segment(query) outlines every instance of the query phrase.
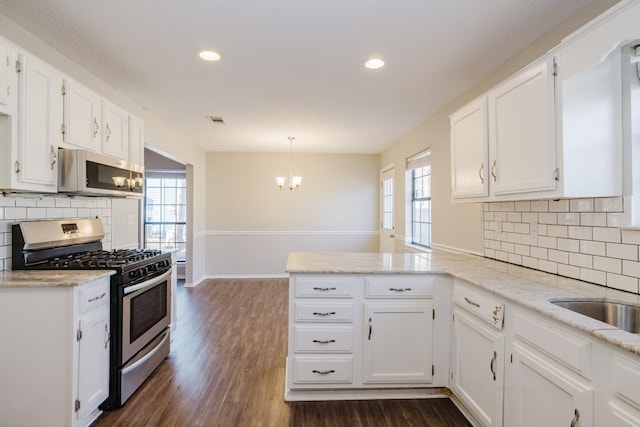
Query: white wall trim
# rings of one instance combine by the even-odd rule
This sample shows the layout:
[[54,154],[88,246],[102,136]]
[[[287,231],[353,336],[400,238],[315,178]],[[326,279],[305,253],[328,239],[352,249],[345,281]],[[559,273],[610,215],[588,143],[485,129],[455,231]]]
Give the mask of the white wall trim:
[[300,231],[292,231],[282,230],[278,231],[264,230],[240,230],[226,231],[219,230],[215,231],[207,231],[203,234],[210,235],[379,235],[379,230],[373,231],[306,231],[302,230]]
[[432,243],[431,247],[434,249],[444,250],[444,251],[461,254],[469,254],[483,257],[485,256],[481,253],[477,252],[446,245]]

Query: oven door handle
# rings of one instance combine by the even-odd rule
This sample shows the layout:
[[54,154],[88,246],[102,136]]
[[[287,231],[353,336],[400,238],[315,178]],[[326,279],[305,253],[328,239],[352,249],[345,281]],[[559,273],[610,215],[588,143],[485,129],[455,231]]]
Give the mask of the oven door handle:
[[121,370],[121,375],[125,375],[135,369],[139,366],[143,364],[157,353],[162,346],[162,345],[169,337],[169,333],[166,333],[165,335],[155,348],[154,348],[147,354],[139,360],[129,366],[125,367]]
[[168,271],[159,276],[141,283],[139,284],[124,288],[124,295],[127,295],[136,291],[143,289],[152,287],[170,277],[171,274],[171,270]]

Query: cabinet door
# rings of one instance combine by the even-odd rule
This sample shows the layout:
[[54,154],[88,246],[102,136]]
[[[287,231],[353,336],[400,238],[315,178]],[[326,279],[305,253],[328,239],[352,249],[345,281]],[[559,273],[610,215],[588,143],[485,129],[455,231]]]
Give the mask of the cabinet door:
[[496,330],[488,326],[482,320],[455,306],[454,311],[454,329],[452,347],[452,389],[456,395],[474,415],[483,426],[502,426],[503,401],[504,361],[504,336]]
[[365,304],[364,363],[364,383],[370,383],[422,383],[431,382],[432,378],[433,348],[433,305],[430,301],[422,303],[391,303],[379,304],[369,303]]
[[102,111],[103,117],[102,146],[103,153],[128,161],[129,144],[128,139],[129,132],[128,125],[128,113],[115,105],[107,101],[103,101]]
[[129,162],[139,165],[144,165],[144,122],[140,119],[133,116],[129,116]]
[[78,400],[81,406],[77,412],[77,419],[81,420],[93,411],[109,396],[109,355],[110,349],[109,308],[92,311],[80,319],[79,327],[82,332],[82,337],[79,342]]
[[514,426],[564,426],[589,427],[593,425],[594,390],[586,380],[581,380],[567,370],[555,364],[536,352],[529,349],[523,344],[516,341],[513,345],[512,361],[508,364],[504,407],[505,411],[505,425]]
[[60,72],[47,64],[33,57],[22,55],[21,60],[21,76],[19,80],[20,103],[18,149],[18,158],[15,167],[18,182],[23,184],[20,189],[51,191],[55,192],[57,187],[57,148],[62,141],[63,107],[63,97],[62,93],[63,77]]
[[452,199],[459,199],[483,197],[488,196],[487,164],[488,160],[488,138],[486,108],[487,98],[483,97],[463,107],[450,116],[451,134],[451,162],[452,184]]
[[101,99],[98,94],[84,86],[72,80],[65,80],[64,113],[65,132],[64,137],[64,142],[79,147],[89,149],[100,153],[101,145]]
[[488,99],[490,159],[489,172],[491,178],[492,194],[499,195],[551,191],[556,189],[555,99],[554,59],[550,58],[536,66],[525,70],[489,92]]

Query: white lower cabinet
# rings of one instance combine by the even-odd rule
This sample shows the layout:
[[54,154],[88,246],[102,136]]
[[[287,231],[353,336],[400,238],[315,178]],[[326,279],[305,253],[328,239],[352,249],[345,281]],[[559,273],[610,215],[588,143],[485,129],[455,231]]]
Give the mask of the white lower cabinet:
[[291,274],[289,293],[289,333],[285,400],[329,399],[382,395],[399,392],[418,394],[416,390],[431,387],[446,387],[448,370],[450,278],[434,275],[392,274],[371,275],[313,274]]
[[590,343],[586,340],[552,322],[515,310],[513,328],[514,340],[510,343],[509,358],[506,368],[505,395],[505,416],[504,425],[513,426],[563,426],[586,427],[594,425],[594,403],[595,389],[589,377],[590,369]]
[[606,408],[606,425],[610,427],[623,427],[640,426],[640,360],[631,361],[627,356],[619,354],[614,354],[611,358],[611,372],[610,370],[611,389]]
[[109,277],[104,277],[79,286],[57,287],[0,287],[0,324],[12,326],[0,328],[0,341],[2,345],[0,358],[0,426],[12,426],[84,427],[91,424],[100,414],[98,407],[109,395],[109,361],[110,345],[109,312],[110,290]]
[[483,426],[501,426],[503,411],[504,357],[504,335],[497,330],[489,326],[469,312],[457,306],[454,309],[453,336],[452,340],[451,389],[464,405]]
[[424,303],[415,304],[405,303],[365,303],[365,318],[367,322],[365,326],[364,353],[364,371],[363,382],[368,383],[406,383],[410,382],[427,383],[432,380],[433,324],[433,303]]

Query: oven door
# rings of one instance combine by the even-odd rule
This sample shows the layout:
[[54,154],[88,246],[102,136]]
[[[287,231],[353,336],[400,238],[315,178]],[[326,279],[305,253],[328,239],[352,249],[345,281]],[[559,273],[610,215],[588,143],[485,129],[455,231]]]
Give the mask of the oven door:
[[151,341],[168,327],[170,323],[171,283],[171,269],[161,275],[138,284],[125,287],[123,291],[122,348],[122,361],[123,365]]

